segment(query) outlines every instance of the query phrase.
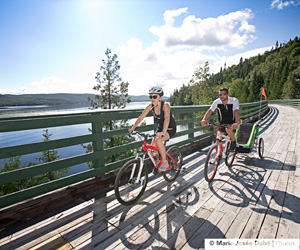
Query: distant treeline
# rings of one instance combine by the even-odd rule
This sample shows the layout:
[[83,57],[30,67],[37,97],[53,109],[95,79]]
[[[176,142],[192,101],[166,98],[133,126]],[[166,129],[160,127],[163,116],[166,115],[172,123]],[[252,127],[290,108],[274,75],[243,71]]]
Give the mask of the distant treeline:
[[171,96],[170,105],[190,105],[211,104],[213,100],[217,98],[219,87],[228,87],[231,96],[237,97],[241,103],[251,102],[260,100],[261,94],[261,87],[264,87],[268,99],[296,99],[300,98],[300,39],[297,37],[287,43],[278,44],[278,40],[270,51],[266,51],[263,55],[259,54],[257,56],[246,59],[240,58],[239,64],[226,68],[226,64],[221,68],[219,73],[215,74],[209,74],[209,66],[208,61],[205,66],[196,69],[190,81],[183,85],[180,89],[176,89]]
[[[90,102],[88,101],[88,97],[94,98],[95,95],[91,94],[25,94],[23,95],[0,95],[0,106],[4,107],[7,106],[22,106],[45,105],[51,106],[62,105],[73,105],[75,104],[79,106],[89,106]],[[140,96],[130,96],[131,102],[137,102],[148,101],[149,97],[146,95],[142,95]]]

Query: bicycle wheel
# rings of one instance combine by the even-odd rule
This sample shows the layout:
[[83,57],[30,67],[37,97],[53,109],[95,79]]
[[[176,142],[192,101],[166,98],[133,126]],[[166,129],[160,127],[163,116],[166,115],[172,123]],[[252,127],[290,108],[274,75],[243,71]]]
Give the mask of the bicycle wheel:
[[[178,176],[182,167],[183,163],[183,159],[182,154],[179,148],[180,147],[174,146],[167,150],[167,160],[171,168],[163,173],[163,176],[165,180],[171,182],[175,180]],[[168,154],[171,156],[170,158],[168,155]],[[177,163],[177,164],[174,162],[175,160]]]
[[116,197],[119,202],[124,205],[131,205],[138,201],[143,194],[146,188],[148,180],[148,171],[146,166],[144,165],[141,171],[141,175],[138,182],[138,176],[140,169],[140,161],[137,159],[133,159],[124,164],[118,173],[114,184],[115,194]]
[[229,167],[231,167],[235,158],[236,154],[236,151],[230,152],[231,151],[227,152],[225,159],[225,164]]
[[258,151],[259,157],[262,158],[263,158],[264,150],[264,142],[263,138],[259,138]]
[[204,175],[207,182],[211,182],[214,178],[219,164],[220,158],[218,154],[218,148],[217,144],[213,144],[215,145],[212,145],[208,153],[207,158],[205,164],[204,171]]

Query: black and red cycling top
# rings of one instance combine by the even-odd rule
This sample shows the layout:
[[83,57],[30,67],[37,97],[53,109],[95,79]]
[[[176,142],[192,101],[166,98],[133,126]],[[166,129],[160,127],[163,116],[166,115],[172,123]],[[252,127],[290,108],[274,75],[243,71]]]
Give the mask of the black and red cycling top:
[[213,103],[210,108],[213,111],[218,110],[219,122],[222,124],[231,124],[235,123],[235,119],[234,112],[235,110],[239,110],[239,102],[237,98],[232,97],[228,97],[228,102],[224,105],[221,100],[220,98],[216,99]]
[[[161,106],[160,113],[161,114],[157,115],[154,110],[154,106],[152,103],[152,111],[155,119],[158,123],[158,127],[156,131],[157,132],[161,132],[163,131],[164,121],[165,120],[164,115],[163,106],[164,108],[164,101],[161,101]],[[176,123],[174,118],[170,110],[170,120],[167,131],[171,138],[176,132]]]

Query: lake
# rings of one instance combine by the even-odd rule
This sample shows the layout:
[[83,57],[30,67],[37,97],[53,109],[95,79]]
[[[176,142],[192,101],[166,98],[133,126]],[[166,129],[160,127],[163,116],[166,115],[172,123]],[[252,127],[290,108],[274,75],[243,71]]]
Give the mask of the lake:
[[[41,115],[48,114],[71,113],[86,112],[90,111],[89,107],[59,106],[61,107],[35,106],[24,106],[20,107],[12,107],[0,108],[0,118],[3,117],[26,114],[35,114]],[[0,133],[0,148],[5,147],[40,142],[44,140],[43,133],[44,133],[43,129],[36,129],[32,130],[12,132]],[[52,134],[50,140],[72,137],[82,135],[90,134],[89,129],[91,124],[83,124],[79,125],[74,125],[70,126],[49,128],[49,133]],[[85,149],[80,145],[58,149],[59,159],[62,159],[85,153]],[[25,163],[34,162],[38,162],[37,158],[41,156],[41,153],[36,153],[34,154],[24,155],[21,157],[22,167]],[[88,170],[87,163],[71,167],[70,172],[66,175],[70,175]],[[144,108],[151,102],[133,102],[127,105],[128,108]],[[151,124],[153,121],[153,117],[147,117],[145,120],[147,124]],[[178,131],[185,129],[185,126],[177,126]],[[3,158],[0,162],[2,168],[5,161]],[[133,119],[128,122],[132,124],[137,120]],[[174,142],[181,140],[181,138],[174,138]]]

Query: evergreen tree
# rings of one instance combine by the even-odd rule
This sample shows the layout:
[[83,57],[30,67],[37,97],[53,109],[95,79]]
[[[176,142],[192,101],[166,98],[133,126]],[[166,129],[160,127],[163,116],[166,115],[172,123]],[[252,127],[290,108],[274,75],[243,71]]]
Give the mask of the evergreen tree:
[[201,67],[197,68],[194,73],[191,80],[190,79],[190,84],[193,85],[192,88],[191,99],[193,103],[194,104],[198,105],[205,104],[212,102],[215,98],[217,93],[213,85],[213,81],[209,81],[210,74],[209,73],[209,63],[205,61],[205,64],[203,68]]
[[[55,172],[53,171],[43,174],[29,178],[23,179],[2,185],[0,187],[0,196],[4,195],[18,191],[54,180],[58,179],[68,172],[69,172],[70,168],[66,168]],[[5,161],[3,165],[0,170],[0,173],[14,171],[12,170],[17,170],[21,168],[26,168],[37,165],[39,164],[34,162],[26,163],[26,161],[22,167],[21,160],[20,161],[21,156],[15,156],[17,157],[12,157]],[[46,163],[54,161],[59,158],[58,151],[54,150],[49,150],[42,152],[42,155],[35,159],[42,163]],[[50,135],[47,128],[43,133],[44,141],[50,141],[51,133]]]
[[[69,172],[70,168],[66,168],[55,172],[51,171],[47,173],[40,176],[39,179],[40,181],[44,180],[44,182],[46,182],[54,180],[59,178],[65,174]],[[47,150],[41,153],[43,154],[40,157],[36,158],[38,161],[42,163],[46,163],[54,161],[59,158],[58,151],[56,150]],[[46,130],[45,128],[43,136],[44,138],[44,142],[50,141],[50,139],[53,134],[50,134],[47,128]]]
[[[128,90],[129,82],[123,82],[119,72],[120,68],[119,62],[116,54],[112,54],[111,50],[107,48],[105,54],[106,58],[102,60],[102,64],[98,73],[97,71],[95,78],[97,82],[93,89],[99,91],[99,94],[95,96],[95,100],[88,98],[91,104],[91,109],[120,109],[125,108],[127,104],[131,102],[130,98],[128,96]],[[128,143],[134,140],[131,136],[122,136],[118,138],[112,138],[109,140],[104,141],[104,148],[114,147],[120,145]],[[122,128],[128,127],[129,125],[127,120],[119,120],[117,121],[108,121],[103,123],[104,131],[110,131]],[[114,155],[105,159],[106,163],[131,156],[133,154],[130,152],[118,155]],[[85,147],[87,152],[92,152],[92,145],[83,146]],[[93,167],[93,163],[88,166]]]
[[[235,96],[240,99],[240,103],[256,101],[260,99],[260,88],[264,87],[269,100],[284,98],[292,98],[299,97],[300,93],[299,82],[300,50],[300,39],[297,37],[285,44],[276,42],[275,46],[275,50],[267,51],[263,54],[258,55],[247,59],[240,58],[239,64],[228,67],[221,68],[219,73],[201,77],[203,71],[203,67],[196,70],[190,81],[191,86],[184,100],[176,105],[184,105],[188,99],[194,104],[210,104],[213,99],[211,96],[215,96],[219,87],[228,86],[230,90],[230,94]],[[176,96],[181,96],[183,90],[179,90]],[[243,81],[236,81],[240,79]],[[205,64],[208,66],[208,62]]]
[[300,98],[300,65],[298,68],[294,70],[291,74],[289,74],[288,78],[285,84],[284,85],[282,93],[282,98],[285,99],[296,99]]

